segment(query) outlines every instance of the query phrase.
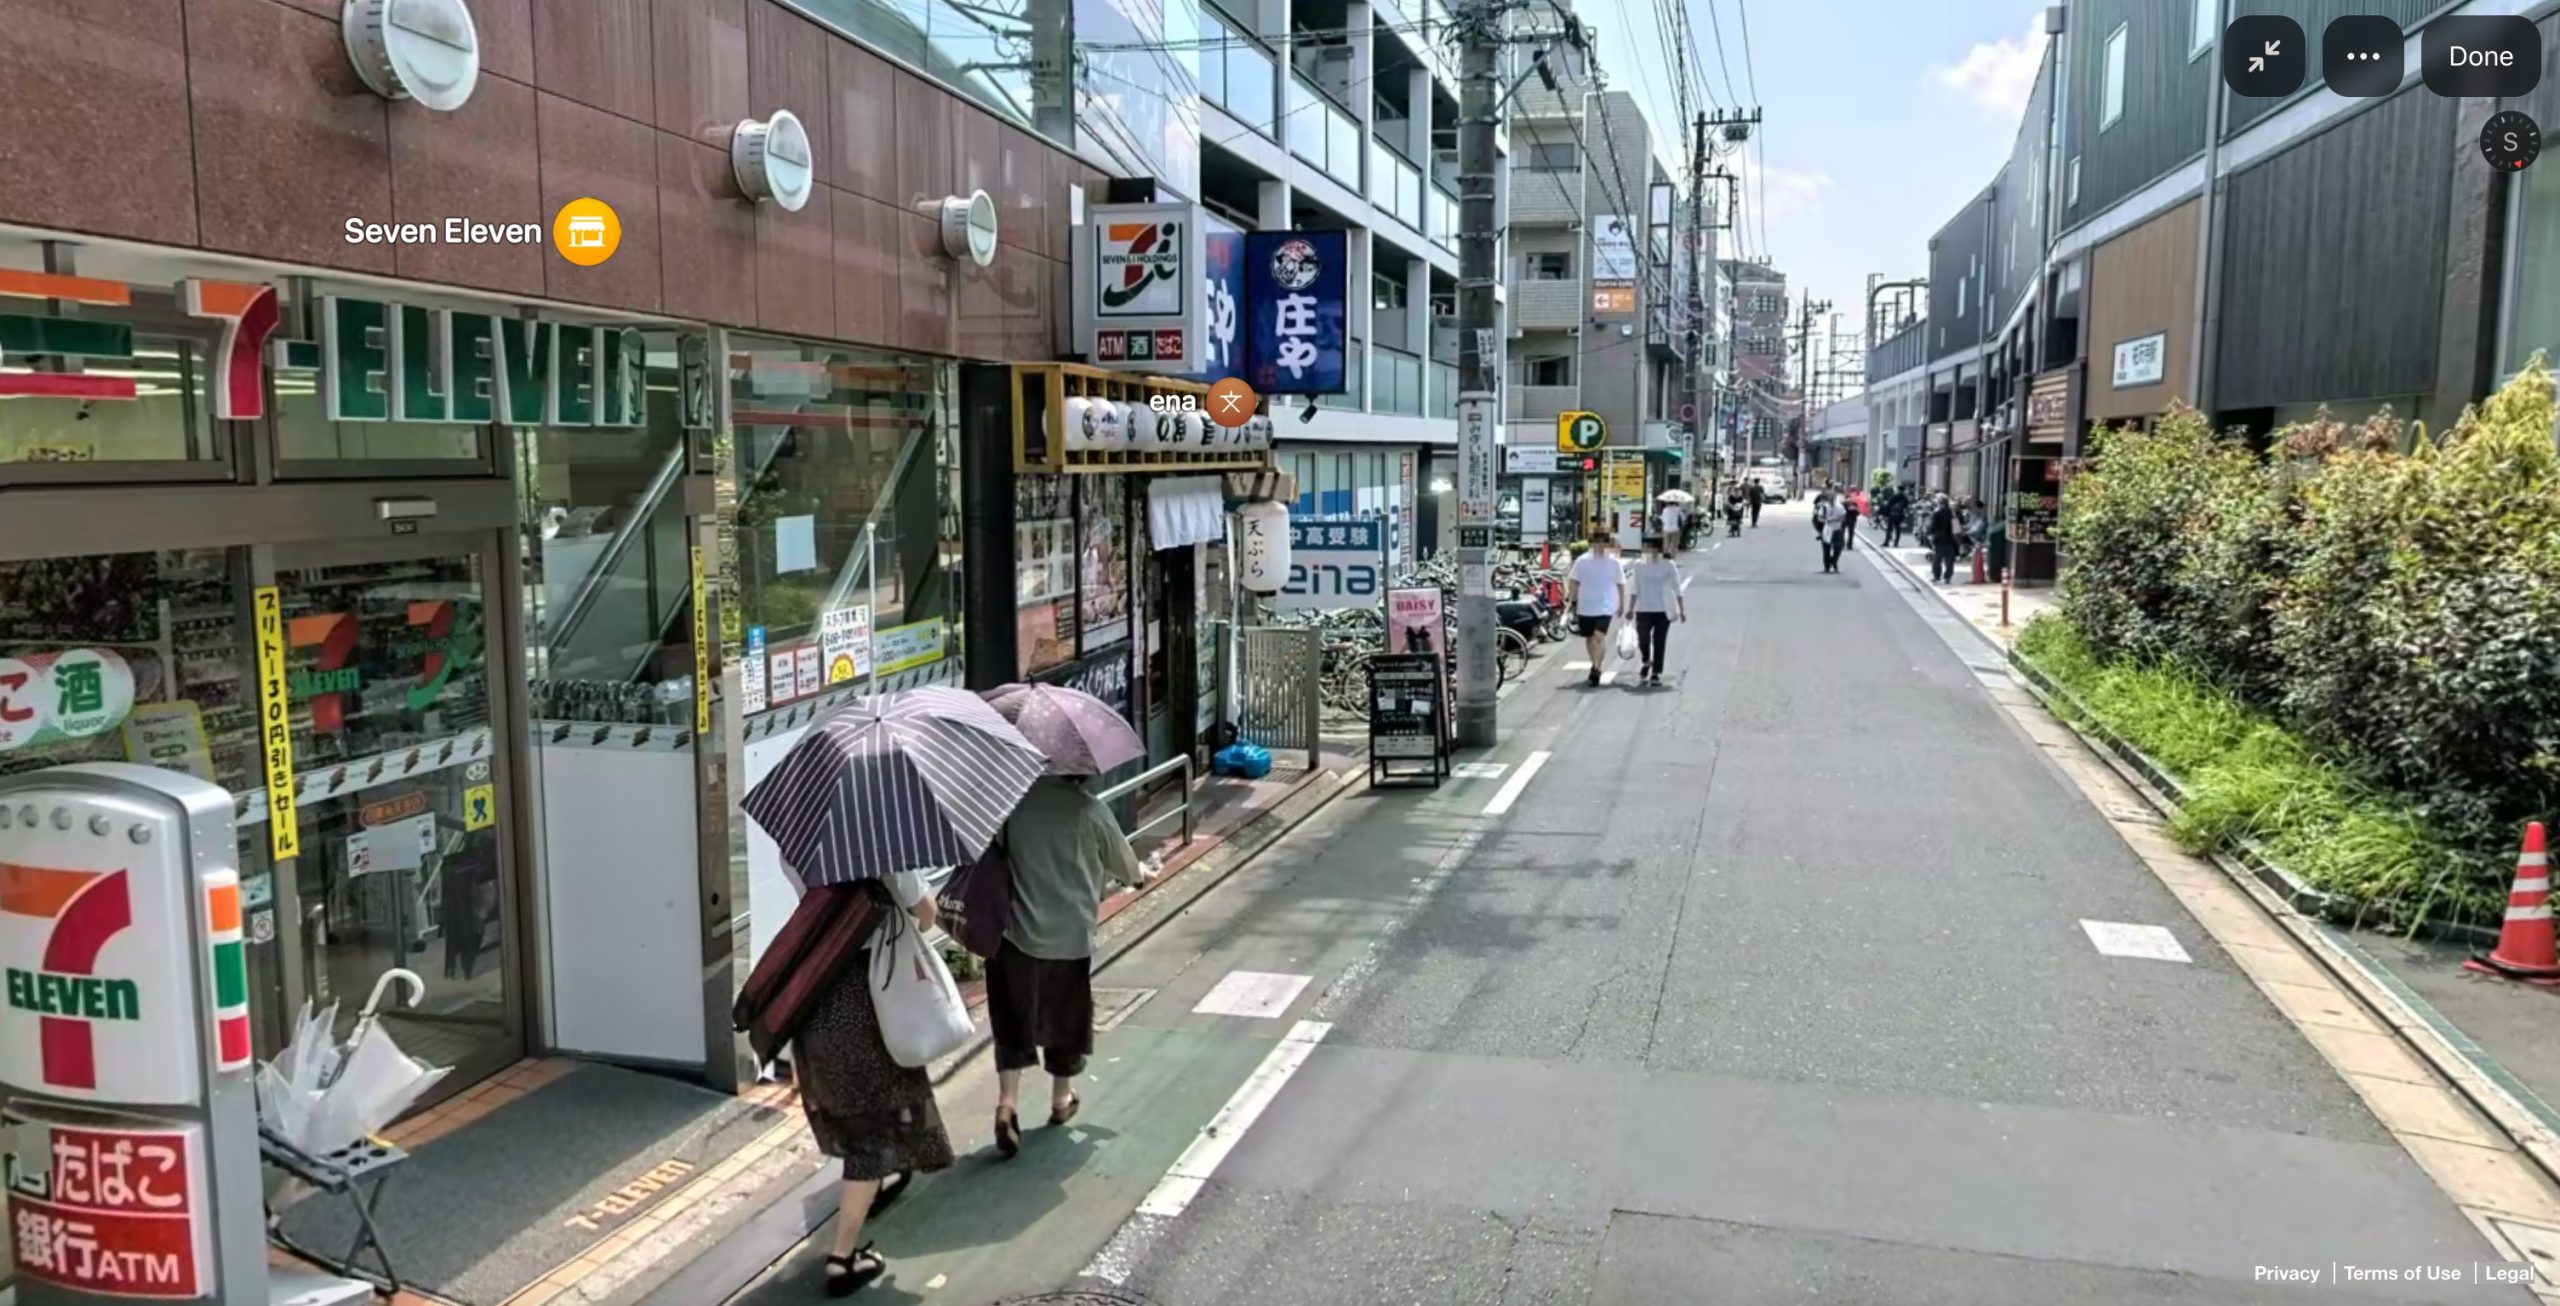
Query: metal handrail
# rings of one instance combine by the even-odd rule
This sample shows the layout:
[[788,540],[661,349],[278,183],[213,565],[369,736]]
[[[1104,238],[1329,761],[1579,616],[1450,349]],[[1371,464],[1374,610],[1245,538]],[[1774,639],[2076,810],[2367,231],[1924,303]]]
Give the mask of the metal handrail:
[[1192,776],[1193,764],[1191,757],[1186,754],[1169,760],[1095,795],[1106,804],[1131,795],[1152,782],[1176,771],[1182,774],[1182,792],[1178,811],[1163,814],[1129,832],[1127,837],[1132,843],[1177,814],[1181,822],[1183,844],[1187,845],[1193,838]]

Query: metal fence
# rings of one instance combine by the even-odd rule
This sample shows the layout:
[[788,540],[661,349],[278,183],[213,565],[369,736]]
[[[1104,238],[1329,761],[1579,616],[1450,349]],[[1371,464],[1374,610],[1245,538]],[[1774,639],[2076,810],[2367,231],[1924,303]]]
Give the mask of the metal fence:
[[1242,629],[1239,720],[1239,737],[1276,753],[1304,750],[1306,770],[1314,771],[1320,767],[1320,676],[1322,652],[1319,629],[1249,626]]

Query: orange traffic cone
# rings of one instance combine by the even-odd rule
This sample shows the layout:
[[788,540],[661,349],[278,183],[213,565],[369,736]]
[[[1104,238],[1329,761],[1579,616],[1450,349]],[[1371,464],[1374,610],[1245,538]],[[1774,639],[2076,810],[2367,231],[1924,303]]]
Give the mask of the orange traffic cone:
[[2466,961],[2466,969],[2537,983],[2560,984],[2560,953],[2555,953],[2555,936],[2550,902],[2550,882],[2543,825],[2528,823],[2499,943],[2491,953]]

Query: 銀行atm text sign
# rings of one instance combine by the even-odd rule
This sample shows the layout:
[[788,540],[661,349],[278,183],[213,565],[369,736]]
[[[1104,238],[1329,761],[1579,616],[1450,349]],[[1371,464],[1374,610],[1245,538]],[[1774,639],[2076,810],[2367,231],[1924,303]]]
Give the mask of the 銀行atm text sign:
[[207,1194],[204,1137],[200,1126],[89,1127],[40,1120],[18,1125],[37,1140],[23,1165],[12,1165],[8,1179],[10,1242],[16,1269],[28,1278],[83,1293],[163,1300],[195,1300],[215,1292],[211,1247],[212,1211]]
[[[512,314],[424,306],[352,295],[321,295],[312,302],[302,337],[289,336],[279,291],[269,284],[192,279],[178,283],[176,297],[183,313],[219,324],[208,367],[213,414],[224,421],[267,417],[266,371],[316,376],[328,420],[628,428],[645,420],[645,336],[629,326],[542,320]],[[129,401],[138,398],[135,377],[109,365],[135,359],[135,326],[116,317],[133,303],[133,287],[125,282],[0,268],[0,396]],[[63,317],[27,311],[54,302],[82,305],[81,316]],[[89,370],[69,371],[29,366],[51,360],[80,360]]]

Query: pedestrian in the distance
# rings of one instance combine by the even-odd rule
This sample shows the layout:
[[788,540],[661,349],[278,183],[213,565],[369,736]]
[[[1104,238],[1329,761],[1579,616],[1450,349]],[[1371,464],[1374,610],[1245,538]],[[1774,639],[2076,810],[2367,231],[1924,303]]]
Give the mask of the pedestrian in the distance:
[[1683,506],[1676,502],[1666,502],[1660,511],[1660,542],[1664,551],[1670,553],[1677,553],[1681,546],[1685,514]]
[[1822,572],[1831,572],[1834,563],[1833,531],[1838,512],[1828,491],[1816,493],[1811,505],[1812,524],[1822,556]]
[[1575,615],[1577,633],[1583,637],[1590,658],[1589,685],[1598,686],[1609,650],[1609,638],[1614,620],[1625,608],[1626,577],[1613,539],[1606,531],[1594,531],[1588,551],[1575,561],[1568,575],[1568,600]]
[[[792,1041],[794,1074],[806,1120],[821,1152],[840,1161],[843,1183],[833,1237],[825,1263],[825,1290],[830,1297],[844,1297],[884,1275],[887,1262],[860,1239],[868,1218],[897,1199],[917,1172],[942,1170],[953,1164],[954,1156],[927,1069],[898,1066],[885,1047],[872,997],[869,946],[841,969],[826,990],[817,996]],[[863,886],[835,891],[887,894],[876,910],[903,907],[921,930],[931,930],[937,920],[934,897],[917,874],[903,873],[889,877],[881,887]]]
[[1725,504],[1728,538],[1739,538],[1746,509],[1746,498],[1742,482],[1738,480],[1727,486]]
[[1990,520],[1987,504],[1977,495],[1968,499],[1968,517],[1966,525],[1968,554],[1979,552],[1987,559],[1987,548]]
[[1941,583],[1953,582],[1958,538],[1954,506],[1945,494],[1939,492],[1930,499],[1927,510],[1924,538],[1930,552],[1933,581]]
[[1910,513],[1909,499],[1903,488],[1897,485],[1886,490],[1882,505],[1882,515],[1886,532],[1884,544],[1888,548],[1897,547],[1906,529]]
[[1072,1083],[1084,1070],[1093,1048],[1094,1022],[1091,976],[1100,902],[1117,886],[1139,884],[1143,877],[1137,860],[1111,811],[1075,777],[1051,775],[1036,780],[1004,826],[1003,848],[1012,876],[1010,915],[987,973],[988,1011],[998,1077],[994,1129],[997,1148],[1010,1158],[1023,1144],[1017,1106],[1022,1073],[1036,1063],[1051,1076],[1049,1126],[1065,1126],[1081,1106]]
[[1630,570],[1634,614],[1641,664],[1641,684],[1660,686],[1665,665],[1669,627],[1674,617],[1685,623],[1685,595],[1678,565],[1666,556],[1661,539],[1647,539],[1642,559]]
[[1767,491],[1755,475],[1747,480],[1745,492],[1748,506],[1750,523],[1753,528],[1757,527]]
[[1842,534],[1841,551],[1845,552],[1854,547],[1854,538],[1858,521],[1867,509],[1863,491],[1853,489],[1844,493],[1839,504],[1844,520]]

